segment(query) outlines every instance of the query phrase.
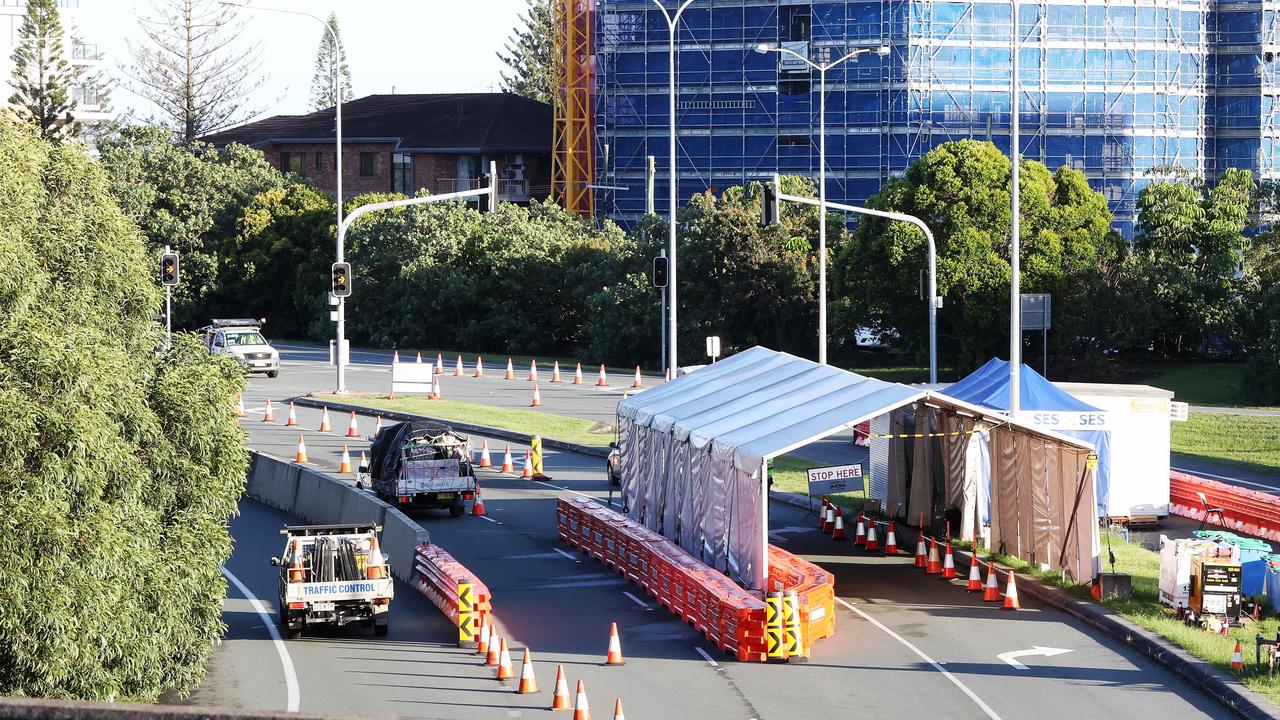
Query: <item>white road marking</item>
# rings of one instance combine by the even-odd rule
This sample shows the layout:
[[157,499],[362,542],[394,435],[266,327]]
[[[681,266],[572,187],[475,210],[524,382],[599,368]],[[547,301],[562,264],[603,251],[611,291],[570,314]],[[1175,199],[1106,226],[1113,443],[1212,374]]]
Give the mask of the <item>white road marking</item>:
[[276,647],[281,663],[285,678],[287,698],[287,712],[298,712],[300,701],[299,687],[293,664],[284,642],[280,635],[275,622],[262,604],[235,575],[224,566],[221,571],[253,605],[257,613],[263,621]]
[[1050,657],[1071,652],[1073,650],[1038,646],[1034,646],[1029,650],[1012,651],[998,654],[997,658],[1018,670],[1029,670],[1028,666],[1018,661],[1016,658],[1031,656],[1039,656]]
[[694,648],[697,653],[704,658],[704,659],[712,668],[718,668],[719,664],[705,651],[701,647],[695,646]]
[[626,591],[622,593],[638,605],[647,610],[652,610],[652,607],[647,603],[631,593]]
[[571,490],[571,489],[552,484],[544,481],[534,480],[534,482],[556,489],[567,492],[589,499],[595,499],[593,497],[580,492]]
[[1002,720],[998,714],[955,676],[910,642],[857,607],[840,597],[834,598],[839,603],[868,621],[896,640],[914,653],[949,680],[966,695],[978,705],[988,717],[994,720]]
[[555,552],[568,559],[575,562],[581,562],[581,560],[570,553],[563,550],[559,548],[552,548]]
[[481,516],[476,516],[480,518],[479,519],[487,521],[493,523],[498,524],[502,524],[501,522],[489,517],[486,514]]
[[1180,472],[1207,477],[1212,479],[1241,484],[1273,491],[1279,491],[1280,487],[1273,485],[1268,485],[1244,480],[1236,478],[1200,471],[1195,471],[1188,469],[1173,467],[1172,469]]

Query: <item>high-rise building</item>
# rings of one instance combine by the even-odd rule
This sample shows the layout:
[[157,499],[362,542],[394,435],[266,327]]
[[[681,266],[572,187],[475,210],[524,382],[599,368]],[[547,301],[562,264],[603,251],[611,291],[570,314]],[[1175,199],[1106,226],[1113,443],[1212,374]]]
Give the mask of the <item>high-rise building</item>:
[[[76,23],[81,0],[58,0],[65,36],[63,46],[68,62],[79,70],[78,79],[73,86],[73,97],[76,102],[75,118],[87,122],[109,120],[115,116],[109,108],[105,77],[102,71],[103,56],[96,45],[85,38]],[[26,11],[27,0],[0,0],[0,106],[6,106],[13,91],[11,81],[13,66],[12,56],[19,42],[19,34]]]
[[[844,2],[788,0],[695,0],[681,18],[677,43],[679,197],[765,179],[775,171],[816,176],[818,167],[818,76],[789,55],[754,52],[761,42],[785,47],[823,64],[853,49],[890,45],[890,55],[862,54],[827,73],[827,193],[833,201],[861,202],[936,144],[964,138],[989,139],[1007,153],[1009,149],[1012,10],[1018,7],[1021,148],[1024,158],[1080,169],[1109,202],[1118,228],[1128,236],[1134,230],[1137,192],[1152,180],[1171,177],[1174,165],[1211,179],[1228,167],[1247,168],[1263,179],[1277,177],[1277,0],[1144,0],[1004,1],[865,0]],[[646,155],[657,156],[657,211],[666,213],[668,26],[652,0],[595,0],[595,101],[597,213],[629,225],[644,213]]]

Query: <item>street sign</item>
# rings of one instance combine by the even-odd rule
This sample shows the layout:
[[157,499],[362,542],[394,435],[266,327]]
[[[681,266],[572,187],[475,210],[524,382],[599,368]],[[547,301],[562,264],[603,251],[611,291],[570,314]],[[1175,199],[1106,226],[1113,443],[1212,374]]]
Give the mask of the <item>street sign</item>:
[[1025,294],[1020,295],[1021,303],[1021,317],[1022,329],[1026,331],[1051,329],[1051,294],[1045,293]]
[[865,479],[861,463],[847,465],[813,468],[807,469],[808,477],[809,495],[814,496],[835,494],[849,492],[865,491]]
[[720,356],[721,352],[721,344],[719,336],[710,336],[706,338],[706,354],[714,360]]

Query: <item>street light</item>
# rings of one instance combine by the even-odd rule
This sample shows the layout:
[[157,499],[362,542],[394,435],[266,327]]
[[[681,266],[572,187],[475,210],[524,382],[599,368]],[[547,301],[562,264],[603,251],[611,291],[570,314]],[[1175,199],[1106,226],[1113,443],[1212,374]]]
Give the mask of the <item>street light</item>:
[[660,0],[654,0],[667,22],[669,29],[669,169],[669,234],[668,245],[669,267],[667,292],[669,296],[668,349],[667,364],[673,378],[677,372],[677,281],[676,220],[677,185],[676,150],[676,84],[675,46],[676,26],[680,17],[694,0],[684,0],[673,15],[665,7]]
[[1010,154],[1012,159],[1011,180],[1011,240],[1010,253],[1011,275],[1011,300],[1010,323],[1011,329],[1009,418],[1016,419],[1020,409],[1020,372],[1022,347],[1020,273],[1020,138],[1018,102],[1019,71],[1018,44],[1019,21],[1018,16],[1019,5],[1017,0],[1012,1],[1011,48],[1011,117]]
[[[340,81],[337,49],[340,41],[328,22],[316,15],[302,11],[261,6],[251,6],[246,3],[218,0],[221,5],[307,17],[321,24],[333,43],[334,49],[331,65],[332,80],[335,93],[335,108],[336,160],[335,164],[337,205],[336,209],[337,229],[343,226],[343,201],[342,98],[343,93]],[[335,361],[337,370],[336,393],[346,393],[344,367],[343,346],[345,338],[345,298],[338,298]],[[336,232],[336,263],[344,263],[344,240],[342,232]]]
[[762,53],[774,52],[793,56],[819,72],[820,76],[820,108],[819,223],[819,315],[818,338],[818,363],[827,365],[827,293],[826,270],[826,209],[825,106],[825,81],[827,71],[848,60],[862,54],[874,51],[880,58],[890,54],[891,48],[885,44],[875,48],[859,48],[848,53],[836,60],[825,64],[818,64],[786,47],[777,47],[767,43],[763,43],[757,46],[756,51]]

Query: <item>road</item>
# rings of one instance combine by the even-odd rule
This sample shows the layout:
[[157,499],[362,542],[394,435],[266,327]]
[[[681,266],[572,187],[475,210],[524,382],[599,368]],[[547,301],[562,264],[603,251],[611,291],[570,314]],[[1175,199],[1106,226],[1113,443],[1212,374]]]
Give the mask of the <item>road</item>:
[[[434,539],[490,584],[499,628],[515,648],[532,647],[542,694],[522,697],[494,679],[469,652],[452,647],[453,627],[405,585],[398,585],[389,637],[376,640],[362,628],[284,643],[297,677],[299,708],[306,711],[461,718],[501,718],[545,713],[557,662],[565,665],[571,683],[583,677],[598,716],[606,717],[615,697],[621,697],[631,717],[767,718],[872,715],[895,717],[940,714],[955,718],[1022,718],[1039,716],[1057,706],[1079,714],[1192,718],[1223,717],[1221,708],[1170,673],[1053,610],[1025,600],[1023,612],[1008,613],[912,568],[910,559],[865,555],[813,531],[814,519],[791,505],[772,504],[769,518],[775,542],[827,567],[837,577],[837,636],[817,644],[811,662],[801,665],[737,663],[721,655],[693,630],[608,569],[559,542],[554,533],[554,499],[567,491],[604,499],[607,493],[599,458],[550,451],[546,460],[551,485],[482,473],[489,520],[430,512],[419,517]],[[263,620],[233,588],[226,603],[227,641],[216,651],[207,680],[190,699],[195,703],[284,709],[288,699],[281,658]],[[272,609],[276,576],[266,559],[281,552],[278,528],[289,518],[246,499],[231,527],[237,543],[227,568]],[[291,458],[299,431],[305,435],[314,466],[335,470],[344,439],[339,433],[319,434],[317,412],[298,408],[301,430],[285,427],[278,407],[276,424],[246,419],[251,446],[274,455]],[[290,386],[328,387],[327,368],[289,359],[278,380],[255,379],[245,401],[252,410]],[[620,668],[602,666],[609,622],[618,622],[628,664]],[[1021,657],[1022,671],[997,656],[1036,647],[1067,649],[1062,655]],[[359,367],[352,378],[361,383],[375,376]]]

